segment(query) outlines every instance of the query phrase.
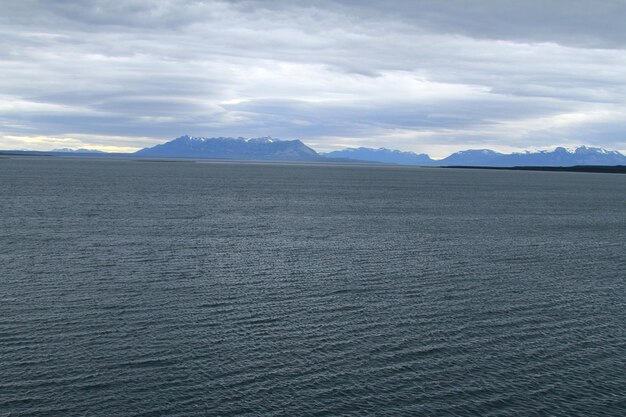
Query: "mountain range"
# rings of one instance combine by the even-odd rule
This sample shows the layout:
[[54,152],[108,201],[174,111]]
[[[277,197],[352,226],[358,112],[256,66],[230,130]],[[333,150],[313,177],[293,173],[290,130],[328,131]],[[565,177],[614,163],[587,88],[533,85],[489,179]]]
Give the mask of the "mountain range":
[[236,138],[220,137],[214,138],[194,137],[185,135],[168,142],[140,150],[134,153],[111,153],[88,149],[79,149],[75,150],[67,148],[48,151],[0,150],[0,156],[6,155],[56,156],[94,158],[110,157],[115,158],[170,158],[287,161],[396,164],[422,166],[502,167],[561,167],[584,166],[615,166],[626,167],[626,157],[618,151],[611,151],[595,147],[581,146],[574,149],[559,147],[551,151],[526,152],[506,154],[487,149],[469,150],[457,152],[443,159],[432,159],[428,155],[383,148],[351,148],[325,153],[319,153],[299,140],[282,140],[269,137],[264,137],[248,139],[240,137]]
[[626,165],[626,156],[617,151],[610,151],[600,148],[581,146],[572,150],[560,147],[552,151],[541,151],[505,154],[486,149],[460,151],[440,160],[431,159],[428,155],[382,148],[352,148],[320,154],[299,140],[283,140],[267,137],[249,139],[220,137],[214,138],[194,137],[185,135],[168,142],[148,148],[142,149],[131,155],[143,157],[197,158],[220,159],[331,162],[367,162],[427,166],[478,166],[501,167],[524,166],[564,166],[587,165]]
[[610,151],[600,148],[581,146],[572,150],[560,147],[552,151],[541,151],[505,154],[486,149],[460,151],[440,160],[433,160],[427,155],[386,149],[354,148],[331,152],[323,155],[330,158],[347,158],[371,161],[401,164],[434,166],[481,166],[500,167],[523,166],[564,166],[587,165],[626,165],[626,156],[617,151]]
[[604,149],[584,146],[581,146],[572,150],[561,147],[557,147],[554,151],[545,151],[529,152],[506,154],[496,152],[489,150],[471,150],[458,152],[438,162],[438,164],[444,164],[449,166],[454,165],[507,167],[508,166],[565,166],[588,165],[622,165],[626,164],[626,157],[617,151],[608,151]]

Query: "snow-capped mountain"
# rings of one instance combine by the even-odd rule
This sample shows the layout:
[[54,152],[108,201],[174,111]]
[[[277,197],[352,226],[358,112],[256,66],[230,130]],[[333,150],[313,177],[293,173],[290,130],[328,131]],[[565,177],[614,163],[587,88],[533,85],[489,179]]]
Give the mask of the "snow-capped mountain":
[[304,161],[321,159],[317,152],[305,145],[299,140],[281,140],[269,137],[264,137],[247,139],[241,137],[237,138],[221,137],[214,138],[194,137],[185,135],[166,143],[139,150],[134,155],[138,156],[163,157],[204,158],[251,160],[285,160]]
[[600,148],[582,146],[574,149],[559,147],[552,151],[542,151],[505,154],[487,150],[469,150],[455,153],[437,162],[436,165],[496,166],[564,166],[587,165],[626,165],[626,157],[617,151],[610,151]]

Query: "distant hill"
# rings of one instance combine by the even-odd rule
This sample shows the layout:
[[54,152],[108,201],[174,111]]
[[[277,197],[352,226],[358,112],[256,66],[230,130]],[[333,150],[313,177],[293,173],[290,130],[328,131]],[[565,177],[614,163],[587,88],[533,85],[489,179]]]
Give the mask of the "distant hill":
[[293,161],[308,161],[323,160],[316,151],[304,144],[299,140],[281,140],[268,137],[248,139],[244,138],[233,138],[221,137],[215,138],[193,137],[185,135],[168,142],[149,148],[142,149],[133,154],[134,156],[151,157],[207,158],[243,160],[270,160]]
[[427,155],[386,149],[358,148],[345,149],[324,154],[322,155],[329,158],[348,158],[356,160],[371,161],[386,163],[429,166],[483,166],[487,167],[538,166],[617,165],[626,165],[626,156],[617,151],[610,151],[600,148],[582,146],[571,151],[560,146],[553,151],[542,151],[506,154],[487,149],[459,151],[441,160],[433,160]]
[[92,149],[78,148],[80,149],[63,148],[59,149],[55,149],[50,152],[63,153],[105,153],[105,152],[98,150]]
[[376,149],[361,147],[359,148],[350,148],[323,154],[324,157],[331,158],[347,158],[355,160],[410,165],[432,165],[435,161],[425,154],[417,154],[412,152],[408,152],[383,148]]

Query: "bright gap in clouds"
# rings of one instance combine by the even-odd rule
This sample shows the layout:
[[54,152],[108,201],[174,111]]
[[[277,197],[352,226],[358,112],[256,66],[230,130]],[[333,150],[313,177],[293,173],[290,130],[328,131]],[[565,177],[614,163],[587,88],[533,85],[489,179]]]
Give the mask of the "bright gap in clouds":
[[[323,1],[314,6],[296,1],[285,4],[250,1],[210,1],[54,2],[28,0],[9,2],[0,20],[0,148],[48,150],[61,147],[78,147],[127,152],[187,134],[199,136],[268,136],[300,139],[321,151],[363,146],[427,152],[437,158],[467,148],[489,148],[503,152],[585,144],[626,151],[626,50],[626,32],[612,16],[620,14],[612,5],[578,1],[554,2],[547,6],[534,1],[516,4],[488,1],[469,9],[465,2],[377,2]],[[576,22],[581,10],[587,10],[583,29],[565,22]]]

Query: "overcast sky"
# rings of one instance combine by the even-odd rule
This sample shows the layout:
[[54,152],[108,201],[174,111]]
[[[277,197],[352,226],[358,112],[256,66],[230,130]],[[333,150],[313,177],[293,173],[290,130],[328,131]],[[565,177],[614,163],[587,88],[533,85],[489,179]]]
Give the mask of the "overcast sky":
[[476,148],[512,151],[584,144],[626,151],[626,0],[411,0],[389,1],[355,0],[320,1],[84,0],[1,0],[0,27],[0,149],[95,148],[110,151],[130,151],[184,135],[298,138],[321,152],[360,145],[424,152],[440,158],[458,150]]

